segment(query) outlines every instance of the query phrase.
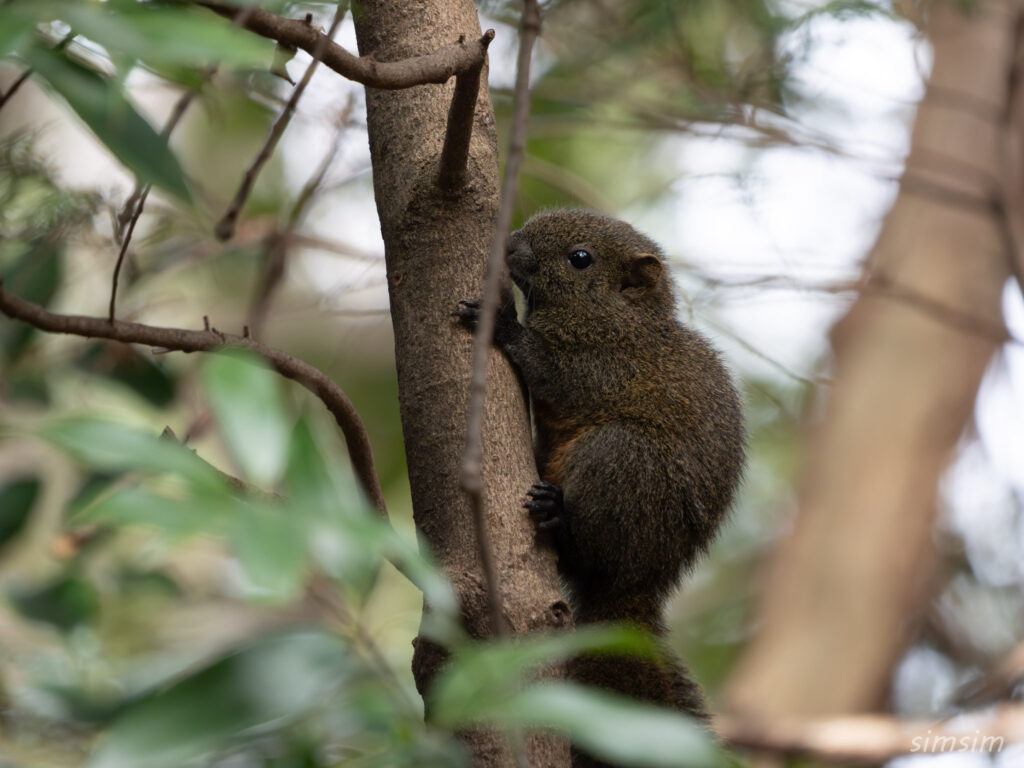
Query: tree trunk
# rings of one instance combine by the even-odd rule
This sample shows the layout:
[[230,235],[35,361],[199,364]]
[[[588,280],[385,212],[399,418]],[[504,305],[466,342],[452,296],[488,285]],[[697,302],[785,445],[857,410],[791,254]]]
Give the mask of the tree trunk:
[[913,637],[912,628],[937,561],[931,538],[937,510],[937,484],[972,413],[981,377],[1002,340],[1001,295],[1015,257],[1009,217],[1005,216],[1005,180],[1023,178],[1015,145],[1021,130],[1011,105],[1019,99],[1017,76],[1019,6],[1013,1],[986,2],[966,14],[946,2],[929,4],[935,67],[919,110],[901,189],[867,264],[863,293],[832,332],[836,376],[822,418],[807,438],[795,531],[773,558],[760,609],[759,628],[726,689],[730,707],[761,714],[836,713],[870,710],[885,703],[892,667]]
[[[484,71],[476,111],[465,190],[444,196],[435,182],[454,82],[395,91],[366,89],[368,127],[376,200],[384,239],[397,362],[401,414],[416,525],[457,591],[468,631],[477,638],[489,634],[488,604],[469,505],[459,487],[459,467],[466,431],[472,336],[450,317],[459,299],[478,297],[498,203],[498,155],[495,122]],[[526,489],[537,479],[526,407],[516,377],[505,359],[496,351],[489,362],[487,400],[484,422],[484,475],[487,485],[486,504],[507,625],[514,634],[569,625],[569,611],[560,594],[554,552],[535,547],[534,533],[522,505]],[[428,53],[463,36],[472,40],[482,34],[472,0],[425,0],[410,5],[400,0],[368,0],[354,7],[359,50],[383,62]],[[534,736],[529,740],[528,757],[532,766],[568,765],[568,748],[563,738]],[[492,733],[475,733],[464,736],[478,766],[509,765],[507,749]],[[444,656],[438,649],[418,637],[412,666],[418,687],[423,694]]]

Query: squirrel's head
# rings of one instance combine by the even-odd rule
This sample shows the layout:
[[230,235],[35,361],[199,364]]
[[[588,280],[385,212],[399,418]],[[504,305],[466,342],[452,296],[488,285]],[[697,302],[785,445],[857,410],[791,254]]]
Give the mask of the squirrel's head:
[[672,297],[660,250],[656,244],[624,222],[587,211],[565,209],[537,214],[510,236],[506,259],[512,280],[525,294],[530,305],[535,308],[551,305],[582,307],[591,306],[594,313],[611,315],[632,314],[639,308],[668,306],[671,313]]

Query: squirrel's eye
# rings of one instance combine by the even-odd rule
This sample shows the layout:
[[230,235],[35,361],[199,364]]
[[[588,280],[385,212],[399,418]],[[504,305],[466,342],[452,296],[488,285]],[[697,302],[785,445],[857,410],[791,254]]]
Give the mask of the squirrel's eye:
[[571,253],[568,259],[570,264],[577,269],[584,269],[590,266],[593,261],[591,254],[586,250],[582,249],[578,249]]

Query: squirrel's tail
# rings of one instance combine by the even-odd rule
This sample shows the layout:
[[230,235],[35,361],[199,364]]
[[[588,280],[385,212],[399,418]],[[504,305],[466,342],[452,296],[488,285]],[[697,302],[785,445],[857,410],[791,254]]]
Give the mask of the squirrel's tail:
[[[577,625],[591,623],[624,622],[637,624],[658,638],[657,654],[653,659],[609,654],[591,654],[578,656],[569,661],[568,670],[570,678],[582,684],[594,686],[646,702],[682,711],[703,725],[711,725],[701,687],[689,677],[686,669],[663,641],[666,631],[660,613],[660,600],[632,595],[624,600],[577,600],[575,615]],[[596,768],[607,765],[573,748],[573,768]]]

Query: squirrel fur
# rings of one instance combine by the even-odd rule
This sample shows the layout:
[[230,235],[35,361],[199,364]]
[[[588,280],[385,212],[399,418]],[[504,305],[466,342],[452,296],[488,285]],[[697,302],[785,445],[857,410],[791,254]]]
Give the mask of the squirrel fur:
[[[551,532],[559,557],[559,570],[567,584],[577,623],[630,621],[663,638],[663,608],[680,577],[708,547],[727,512],[742,472],[745,438],[740,397],[719,355],[700,334],[677,321],[670,282],[659,246],[626,223],[583,210],[557,210],[536,215],[510,237],[506,259],[511,279],[526,297],[527,313],[521,325],[509,301],[499,310],[494,340],[519,370],[532,398],[537,432],[536,454],[542,482],[530,489],[527,505],[539,530]],[[570,662],[570,675],[578,681],[676,709],[707,721],[702,692],[666,649],[659,660],[603,656],[581,656]],[[480,309],[478,302],[463,302],[456,314],[472,326]],[[574,766],[600,765],[584,754],[574,753]]]

